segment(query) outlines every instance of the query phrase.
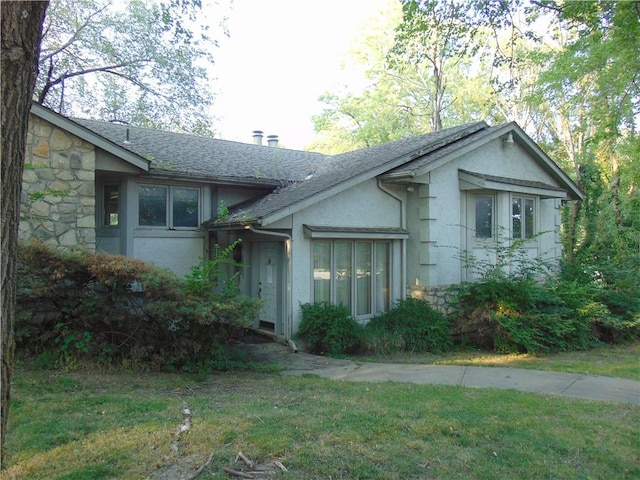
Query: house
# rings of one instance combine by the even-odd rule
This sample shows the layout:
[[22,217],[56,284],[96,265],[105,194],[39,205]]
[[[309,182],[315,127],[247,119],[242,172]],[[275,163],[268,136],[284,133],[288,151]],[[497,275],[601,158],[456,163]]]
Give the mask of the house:
[[225,247],[241,237],[242,241],[233,255],[248,267],[241,271],[240,286],[244,293],[264,299],[264,308],[255,325],[290,340],[300,322],[300,304],[321,301],[347,304],[356,318],[363,321],[391,307],[395,300],[417,294],[438,302],[444,287],[474,278],[459,259],[462,251],[491,261],[492,245],[500,234],[521,240],[527,255],[555,262],[560,258],[560,203],[584,198],[584,194],[515,122],[494,126],[478,122],[333,156],[261,145],[261,132],[257,132],[253,145],[103,122],[66,118],[38,105],[32,106],[23,188],[21,238],[36,238],[48,244],[64,246],[78,245],[146,260],[183,275],[217,244]]

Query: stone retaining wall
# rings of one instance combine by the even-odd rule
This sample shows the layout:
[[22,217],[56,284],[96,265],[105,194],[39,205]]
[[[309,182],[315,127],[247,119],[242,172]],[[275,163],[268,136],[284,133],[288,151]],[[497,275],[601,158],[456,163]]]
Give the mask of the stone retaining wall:
[[82,246],[95,251],[95,149],[93,145],[63,131],[43,120],[32,115],[29,124],[21,201],[20,240],[36,239],[46,244],[57,247]]

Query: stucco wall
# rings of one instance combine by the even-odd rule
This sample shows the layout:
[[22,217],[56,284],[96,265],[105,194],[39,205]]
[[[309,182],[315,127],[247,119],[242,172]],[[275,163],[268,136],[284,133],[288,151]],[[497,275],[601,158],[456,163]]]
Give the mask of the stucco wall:
[[26,152],[26,163],[23,179],[21,202],[20,239],[35,239],[52,246],[82,246],[91,250],[95,250],[95,149],[93,145],[63,131],[43,120],[32,115],[30,118]]
[[[350,227],[402,227],[402,215],[401,202],[379,189],[374,179],[343,192],[294,214],[292,220],[292,235],[293,245],[291,290],[292,300],[292,322],[293,332],[297,330],[300,320],[300,305],[311,301],[312,260],[311,253],[311,240],[304,236],[302,225]],[[392,270],[391,301],[395,301],[402,296],[401,239],[393,242],[391,265]]]
[[133,257],[152,263],[160,267],[168,269],[180,277],[190,272],[190,268],[198,264],[201,257],[203,257],[203,240],[202,236],[194,237],[181,237],[177,238],[161,237],[140,237],[138,236],[134,238],[134,246]]
[[[556,185],[554,179],[522,149],[517,145],[511,148],[504,148],[499,138],[437,168],[416,181],[425,182],[409,195],[408,212],[408,222],[410,233],[408,245],[408,281],[410,289],[456,284],[468,278],[462,268],[459,256],[465,250],[471,251],[473,246],[467,244],[466,193],[460,191],[458,169],[503,177],[536,181]],[[539,255],[546,259],[553,260],[559,259],[561,252],[559,231],[560,221],[560,201],[556,199],[540,199],[537,204],[536,231],[541,234],[529,245],[531,255]],[[509,192],[498,192],[496,210],[501,226],[509,228],[510,211]]]

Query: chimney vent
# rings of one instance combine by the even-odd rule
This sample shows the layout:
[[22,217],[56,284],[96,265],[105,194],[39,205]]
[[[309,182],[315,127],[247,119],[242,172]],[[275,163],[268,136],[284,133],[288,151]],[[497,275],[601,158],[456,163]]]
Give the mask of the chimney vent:
[[262,145],[263,131],[257,130],[256,130],[252,132],[253,136],[253,140],[255,145]]
[[269,147],[277,147],[278,145],[278,135],[268,135],[267,138]]

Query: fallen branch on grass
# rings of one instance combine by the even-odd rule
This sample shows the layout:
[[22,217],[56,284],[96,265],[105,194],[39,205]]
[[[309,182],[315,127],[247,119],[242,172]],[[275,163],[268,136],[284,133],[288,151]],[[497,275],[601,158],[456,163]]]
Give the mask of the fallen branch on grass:
[[286,467],[280,461],[275,461],[265,464],[258,464],[247,457],[240,451],[237,453],[236,461],[239,459],[251,470],[247,471],[238,470],[226,467],[223,470],[228,474],[237,478],[252,479],[257,480],[274,475],[277,470],[288,471]]
[[184,479],[182,480],[195,480],[204,470],[212,461],[213,457],[213,453],[212,453],[204,464],[197,469],[191,476]]

